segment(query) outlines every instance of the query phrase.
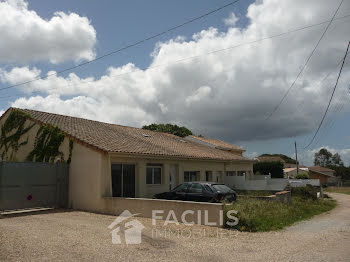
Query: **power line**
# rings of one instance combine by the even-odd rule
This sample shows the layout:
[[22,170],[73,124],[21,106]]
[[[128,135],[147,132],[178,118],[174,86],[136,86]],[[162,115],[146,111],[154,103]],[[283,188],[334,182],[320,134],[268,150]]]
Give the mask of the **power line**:
[[[195,59],[207,55],[214,54],[222,52],[231,50],[239,47],[256,43],[261,42],[265,40],[276,38],[289,34],[312,28],[318,26],[322,25],[329,22],[331,20],[327,20],[318,23],[294,29],[288,31],[262,38],[247,42],[242,43],[232,46],[225,48],[219,49],[193,56],[180,59],[170,63],[163,64],[159,64],[144,68],[143,70],[146,70],[173,65],[189,60]],[[30,83],[35,81],[42,80],[51,76],[55,75],[57,74],[52,74],[45,77],[39,77],[35,79],[25,82],[17,84],[1,89],[0,90],[6,89]],[[121,76],[128,75],[133,73],[137,73],[139,71],[131,71],[119,74],[112,77],[113,79],[117,78]],[[17,97],[23,94],[16,94],[9,96],[4,96],[0,97],[0,101],[3,98]],[[342,16],[333,20],[338,20],[350,17],[350,13],[346,15]],[[56,90],[58,87],[53,88],[44,90],[45,91]],[[83,85],[84,84],[95,81],[95,80],[84,81]],[[30,92],[33,93],[40,93],[41,91]],[[339,66],[342,60],[339,61]],[[330,75],[328,75],[324,78],[326,78]]]
[[208,16],[218,12],[236,3],[241,0],[235,0],[216,9],[210,11],[204,14],[189,20],[181,24],[177,25],[159,33],[150,36],[146,38],[118,49],[102,55],[93,59],[79,64],[71,67],[66,68],[62,70],[58,71],[53,74],[49,74],[45,76],[41,77],[34,78],[34,79],[23,82],[13,85],[2,88],[0,90],[3,90],[19,86],[33,82],[39,80],[47,78],[51,76],[60,74],[65,72],[74,70],[75,69],[97,61],[106,57],[136,46],[148,41],[166,34],[170,32],[178,29],[184,26],[204,18]]
[[[315,141],[314,145],[317,146],[321,140],[322,138],[327,137],[328,134],[333,127],[337,119],[337,114],[340,114],[344,108],[345,102],[337,106],[336,104],[336,106],[333,113],[334,118],[329,118],[328,121],[328,127],[326,122],[323,129],[324,130],[323,134],[319,135],[318,139]],[[348,99],[350,96],[350,92],[348,88],[346,92],[344,89],[345,94],[344,97],[345,95]]]
[[341,75],[342,70],[345,62],[349,47],[350,43],[350,41],[349,41],[343,60],[342,65],[339,72],[333,91],[331,96],[327,107],[325,112],[317,129],[313,137],[309,143],[304,149],[308,148],[313,142],[316,136],[319,131],[326,116],[331,103],[336,89],[338,84],[339,79]]
[[267,120],[271,118],[272,116],[278,109],[288,95],[290,91],[293,87],[300,76],[303,72],[307,65],[309,61],[313,55],[327,31],[334,19],[344,0],[341,0],[341,1],[338,7],[333,15],[331,20],[330,21],[327,25],[325,29],[315,46],[310,54],[307,59],[305,63],[297,75],[295,79],[285,93],[280,101],[266,119]]

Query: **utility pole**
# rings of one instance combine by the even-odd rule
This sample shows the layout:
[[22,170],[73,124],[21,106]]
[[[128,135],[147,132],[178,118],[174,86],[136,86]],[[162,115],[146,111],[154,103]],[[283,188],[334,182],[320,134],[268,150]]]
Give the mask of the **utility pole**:
[[295,150],[296,160],[296,164],[297,174],[299,174],[298,158],[297,155],[297,149],[296,140],[295,142]]

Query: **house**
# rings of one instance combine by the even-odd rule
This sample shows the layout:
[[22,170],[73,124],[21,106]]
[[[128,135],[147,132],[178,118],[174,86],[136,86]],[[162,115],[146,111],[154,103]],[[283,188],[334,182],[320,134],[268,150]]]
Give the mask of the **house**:
[[331,182],[335,182],[336,178],[335,175],[335,171],[331,169],[319,166],[313,166],[308,168],[309,170],[309,175],[310,179],[319,179],[321,184],[327,184]]
[[[297,168],[295,167],[291,167],[289,168],[285,168],[283,169],[284,173],[284,176],[287,178],[293,178],[296,174],[297,176]],[[307,176],[309,172],[308,168],[304,167],[299,167],[299,174],[307,174]]]
[[69,163],[69,207],[82,210],[97,211],[102,210],[105,203],[103,199],[110,197],[152,198],[154,194],[167,191],[186,181],[202,180],[213,181],[223,183],[225,175],[230,175],[252,174],[253,161],[242,156],[244,150],[218,140],[208,140],[205,145],[199,137],[183,138],[174,135],[131,127],[106,123],[73,117],[25,109],[9,108],[0,118],[1,131],[0,142],[0,153],[4,161],[65,161]]

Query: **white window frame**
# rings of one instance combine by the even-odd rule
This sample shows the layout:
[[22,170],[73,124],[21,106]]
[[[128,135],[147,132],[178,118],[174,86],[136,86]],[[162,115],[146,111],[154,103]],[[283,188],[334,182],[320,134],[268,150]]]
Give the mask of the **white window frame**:
[[[146,166],[146,184],[149,185],[161,185],[163,180],[162,177],[163,171],[163,167],[160,165],[150,165]],[[160,168],[161,173],[160,174],[160,183],[154,183],[154,169],[156,168]],[[150,168],[152,169],[152,183],[147,183],[147,169]]]

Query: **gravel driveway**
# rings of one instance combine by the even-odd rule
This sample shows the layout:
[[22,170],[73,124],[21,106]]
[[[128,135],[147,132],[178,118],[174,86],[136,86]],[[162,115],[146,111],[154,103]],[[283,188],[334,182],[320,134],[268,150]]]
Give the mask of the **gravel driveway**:
[[310,220],[299,223],[282,231],[265,233],[245,233],[201,226],[192,226],[194,227],[170,225],[166,227],[159,224],[154,228],[150,219],[137,219],[146,227],[142,232],[142,243],[138,245],[125,245],[112,244],[110,231],[107,227],[116,218],[112,216],[75,211],[59,211],[42,214],[8,217],[0,219],[0,260],[10,261],[31,260],[60,260],[68,261],[77,260],[88,261],[95,260],[104,261],[108,260],[119,261],[277,261],[350,261],[350,195],[330,194],[338,201],[339,205],[329,213],[318,216]]

